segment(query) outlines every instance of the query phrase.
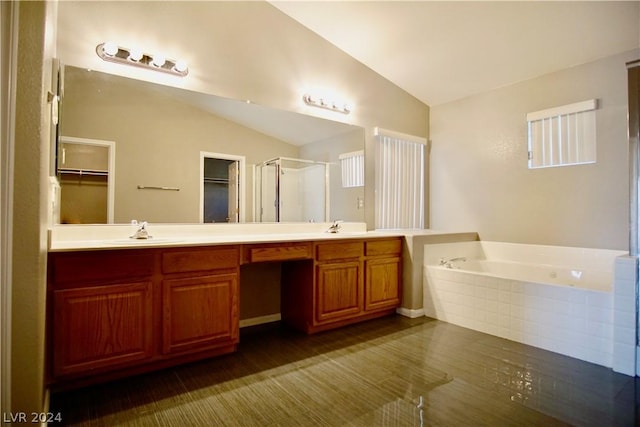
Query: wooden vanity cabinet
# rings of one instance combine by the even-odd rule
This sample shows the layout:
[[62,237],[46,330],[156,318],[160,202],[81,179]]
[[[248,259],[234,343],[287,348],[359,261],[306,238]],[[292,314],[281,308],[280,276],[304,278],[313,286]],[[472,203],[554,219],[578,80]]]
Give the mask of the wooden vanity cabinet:
[[131,252],[123,251],[91,252],[55,254],[50,257],[49,276],[49,313],[50,319],[48,332],[52,363],[52,376],[57,377],[105,370],[113,366],[127,366],[143,363],[153,357],[153,298],[154,294],[153,277],[153,254],[148,251]]
[[239,249],[235,247],[223,247],[208,250],[190,249],[169,250],[162,253],[162,354],[171,354],[227,346],[235,346],[239,340]]
[[365,239],[335,239],[316,241],[184,247],[148,248],[55,252],[49,253],[47,315],[48,379],[54,388],[67,388],[95,383],[235,351],[239,340],[239,279],[241,263],[281,262],[281,314],[284,322],[309,334],[393,313],[400,303],[401,287],[401,237]]
[[401,301],[401,261],[402,241],[399,239],[391,239],[387,240],[366,241],[365,262],[365,303],[364,310],[367,312],[390,309],[394,309],[400,305]]
[[361,259],[364,253],[364,241],[354,242],[326,243],[316,244],[316,264],[314,294],[315,299],[314,316],[314,323],[319,324],[351,318],[360,314],[364,308],[363,272]]
[[282,318],[285,323],[309,333],[317,332],[393,313],[400,304],[401,286],[401,238],[385,238],[381,239],[355,240],[351,239],[328,242],[318,242],[314,244],[314,259],[312,263],[294,263],[282,269]]
[[75,383],[84,384],[146,371],[215,355],[235,351],[239,338],[239,245],[209,247],[108,250],[56,253],[49,254],[47,338],[50,362],[48,366],[50,382],[57,384]]

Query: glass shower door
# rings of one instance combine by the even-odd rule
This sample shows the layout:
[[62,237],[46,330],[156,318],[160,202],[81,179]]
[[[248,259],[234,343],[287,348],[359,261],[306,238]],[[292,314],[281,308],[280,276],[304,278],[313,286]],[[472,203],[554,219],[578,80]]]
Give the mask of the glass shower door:
[[256,204],[260,206],[258,219],[262,222],[323,222],[328,220],[329,199],[328,188],[329,171],[328,164],[314,161],[286,158],[277,158],[265,162],[258,166],[256,187],[260,189]]
[[259,189],[259,197],[258,204],[259,208],[258,217],[260,222],[277,222],[278,213],[277,208],[276,192],[277,166],[278,165],[266,163],[259,166],[259,170],[257,176],[259,183],[257,186]]

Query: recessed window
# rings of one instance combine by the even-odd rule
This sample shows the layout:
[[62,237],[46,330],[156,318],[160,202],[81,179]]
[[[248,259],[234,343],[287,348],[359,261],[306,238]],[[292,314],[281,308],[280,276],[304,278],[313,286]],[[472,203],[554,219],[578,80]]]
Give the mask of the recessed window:
[[424,195],[425,153],[426,139],[379,128],[375,128],[374,133],[376,137],[375,156],[375,229],[424,229]]
[[528,130],[528,165],[530,169],[539,168],[594,163],[596,159],[596,122],[595,111],[597,107],[597,100],[590,100],[534,112],[527,114]]
[[364,150],[360,150],[360,151],[345,153],[339,155],[341,169],[342,187],[360,187],[364,186]]

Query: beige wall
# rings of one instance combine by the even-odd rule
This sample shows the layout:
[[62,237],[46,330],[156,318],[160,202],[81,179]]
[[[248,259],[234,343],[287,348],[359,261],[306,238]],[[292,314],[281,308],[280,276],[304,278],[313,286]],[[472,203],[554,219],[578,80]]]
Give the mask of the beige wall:
[[19,6],[18,63],[14,162],[14,182],[12,270],[12,381],[11,395],[13,412],[41,412],[45,405],[44,370],[44,349],[47,230],[47,185],[49,162],[50,124],[50,107],[47,103],[47,90],[51,88],[52,59],[55,54],[54,35],[55,4],[42,2],[21,2]]
[[[431,108],[431,228],[478,231],[481,240],[487,240],[628,250],[628,167],[626,62],[638,58],[640,51],[634,51],[582,65],[436,107]],[[526,113],[594,98],[598,98],[597,123],[597,164],[529,170],[527,166],[527,138]]]

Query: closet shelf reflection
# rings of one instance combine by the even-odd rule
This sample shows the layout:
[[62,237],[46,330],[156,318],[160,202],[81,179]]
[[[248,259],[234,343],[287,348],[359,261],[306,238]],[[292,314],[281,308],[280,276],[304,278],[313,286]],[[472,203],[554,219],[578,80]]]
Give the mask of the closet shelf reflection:
[[223,184],[227,184],[229,183],[229,179],[221,178],[211,178],[205,177],[203,181],[205,182],[203,183],[212,183]]
[[109,174],[107,170],[88,169],[64,168],[58,168],[58,172],[61,174],[69,174],[78,175],[83,176],[81,175],[100,176],[108,176]]

